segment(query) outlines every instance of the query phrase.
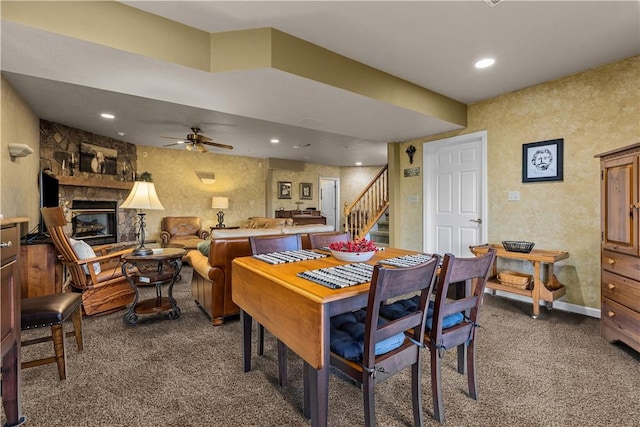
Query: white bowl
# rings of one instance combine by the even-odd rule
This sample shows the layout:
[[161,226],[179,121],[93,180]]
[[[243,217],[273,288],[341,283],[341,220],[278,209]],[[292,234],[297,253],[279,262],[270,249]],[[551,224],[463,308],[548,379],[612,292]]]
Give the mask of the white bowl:
[[341,261],[350,262],[365,262],[372,258],[376,251],[364,252],[343,252],[331,250],[333,256]]

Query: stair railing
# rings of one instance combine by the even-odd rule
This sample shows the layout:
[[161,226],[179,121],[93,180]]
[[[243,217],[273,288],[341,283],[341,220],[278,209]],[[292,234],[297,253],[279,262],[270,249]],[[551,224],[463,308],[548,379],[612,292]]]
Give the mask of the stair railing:
[[362,191],[351,204],[345,203],[344,212],[345,219],[344,224],[345,231],[350,234],[351,239],[362,238],[368,233],[386,211],[389,205],[388,165],[385,165],[372,180]]

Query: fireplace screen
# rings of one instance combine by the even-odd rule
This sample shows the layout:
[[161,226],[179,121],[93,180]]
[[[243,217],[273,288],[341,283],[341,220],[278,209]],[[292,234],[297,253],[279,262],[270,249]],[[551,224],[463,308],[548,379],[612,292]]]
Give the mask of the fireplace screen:
[[72,203],[72,236],[74,239],[83,240],[92,245],[104,244],[117,242],[117,201],[94,201],[74,200]]

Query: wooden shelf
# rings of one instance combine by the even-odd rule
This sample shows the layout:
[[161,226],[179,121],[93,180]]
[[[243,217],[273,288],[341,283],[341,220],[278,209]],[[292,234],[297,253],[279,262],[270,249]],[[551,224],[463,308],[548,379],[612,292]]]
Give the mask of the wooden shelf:
[[[533,307],[533,317],[536,318],[539,314],[539,301],[544,301],[548,303],[548,308],[551,308],[553,302],[566,294],[566,287],[558,282],[554,272],[554,263],[569,258],[569,253],[565,251],[555,251],[535,249],[528,253],[523,253],[506,251],[502,245],[491,244],[469,247],[473,254],[477,256],[487,253],[490,248],[496,249],[496,257],[492,270],[491,278],[487,282],[486,287],[495,291],[501,291],[524,296],[532,298]],[[516,288],[497,281],[497,262],[498,258],[504,258],[527,261],[533,264],[534,269],[533,276],[533,289],[529,290]],[[543,282],[544,271],[546,270],[547,283]],[[548,286],[555,289],[549,289]]]
[[130,190],[133,188],[133,182],[126,182],[102,179],[89,178],[85,177],[67,176],[56,176],[60,185],[87,187],[109,188],[113,189]]

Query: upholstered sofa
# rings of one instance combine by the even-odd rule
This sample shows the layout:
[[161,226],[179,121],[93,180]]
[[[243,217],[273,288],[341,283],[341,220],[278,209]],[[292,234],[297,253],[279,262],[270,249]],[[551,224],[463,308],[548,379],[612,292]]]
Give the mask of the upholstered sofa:
[[232,299],[231,264],[236,257],[251,256],[251,250],[248,236],[265,236],[301,233],[303,248],[310,248],[308,233],[325,232],[333,232],[333,226],[323,225],[305,225],[303,226],[284,226],[280,227],[255,229],[249,228],[212,230],[207,257],[207,244],[200,245],[200,249],[188,251],[185,259],[193,268],[193,275],[191,287],[192,295],[195,301],[211,318],[213,325],[222,325],[225,318],[239,313],[239,308]]
[[195,249],[197,245],[209,236],[209,231],[203,229],[201,225],[201,221],[199,217],[163,217],[161,224],[161,231],[159,233],[163,247],[167,247],[173,244],[182,245],[186,250]]

